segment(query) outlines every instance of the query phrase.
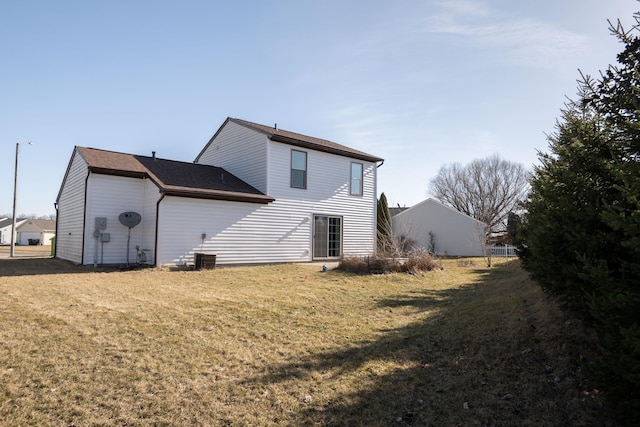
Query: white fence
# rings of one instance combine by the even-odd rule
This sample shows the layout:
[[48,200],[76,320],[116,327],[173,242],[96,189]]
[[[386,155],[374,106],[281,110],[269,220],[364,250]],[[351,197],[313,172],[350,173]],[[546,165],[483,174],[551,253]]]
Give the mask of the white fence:
[[503,257],[515,257],[517,256],[516,251],[516,247],[511,245],[495,245],[490,248],[492,256]]

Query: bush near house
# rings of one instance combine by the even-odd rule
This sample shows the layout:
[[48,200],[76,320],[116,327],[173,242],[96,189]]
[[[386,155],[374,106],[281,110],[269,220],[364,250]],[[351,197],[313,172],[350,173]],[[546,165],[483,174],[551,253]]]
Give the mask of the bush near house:
[[366,257],[350,257],[342,258],[338,265],[338,269],[360,274],[406,273],[412,273],[412,274],[437,270],[441,270],[443,267],[442,262],[427,251],[419,250],[414,250],[403,257],[391,256],[386,256],[382,254]]

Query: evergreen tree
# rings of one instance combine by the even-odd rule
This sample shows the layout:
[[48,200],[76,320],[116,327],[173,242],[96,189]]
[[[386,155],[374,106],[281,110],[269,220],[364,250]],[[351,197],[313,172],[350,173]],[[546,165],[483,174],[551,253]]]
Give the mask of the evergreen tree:
[[[637,25],[627,32],[619,22],[610,29],[624,45],[624,49],[618,56],[618,65],[609,67],[598,84],[592,86],[594,95],[589,101],[603,114],[615,130],[611,143],[619,148],[621,154],[612,172],[617,182],[615,189],[617,198],[606,205],[601,216],[603,221],[613,229],[612,235],[619,243],[612,254],[614,258],[605,266],[592,266],[588,271],[590,279],[604,281],[608,286],[606,290],[595,295],[592,304],[592,313],[598,320],[606,360],[615,361],[600,368],[601,381],[607,386],[619,412],[625,419],[640,423],[640,112],[640,42]],[[636,25],[640,23],[640,15],[635,14]]]
[[388,203],[385,194],[382,192],[377,204],[377,247],[380,252],[384,253],[390,250],[392,246],[392,240],[391,217],[388,207]]
[[[633,426],[640,422],[640,115],[640,42],[637,25],[627,33],[619,23],[611,27],[612,31],[626,47],[618,57],[619,66],[610,66],[597,82],[584,75],[579,85],[579,100],[569,103],[549,140],[549,154],[539,154],[541,165],[535,169],[528,201],[524,204],[527,212],[523,228],[523,243],[520,247],[523,265],[546,291],[557,296],[565,305],[590,318],[600,337],[602,361],[596,365],[597,381],[605,390],[620,420]],[[635,15],[638,24],[640,15]]]
[[520,216],[514,212],[509,212],[507,219],[507,226],[506,228],[507,234],[511,240],[511,244],[516,245],[518,244],[520,237],[520,230],[522,221]]
[[585,314],[589,312],[587,295],[592,295],[594,284],[584,281],[584,265],[607,256],[615,242],[610,241],[611,228],[602,221],[601,215],[606,204],[613,201],[615,183],[609,172],[616,161],[616,149],[609,144],[609,128],[601,117],[583,101],[588,93],[588,86],[585,82],[581,87],[580,102],[570,102],[562,113],[562,120],[556,124],[556,132],[549,136],[549,153],[539,153],[540,166],[535,167],[528,201],[524,205],[527,212],[523,230],[524,245],[519,246],[523,265],[546,291],[559,297],[564,304]]

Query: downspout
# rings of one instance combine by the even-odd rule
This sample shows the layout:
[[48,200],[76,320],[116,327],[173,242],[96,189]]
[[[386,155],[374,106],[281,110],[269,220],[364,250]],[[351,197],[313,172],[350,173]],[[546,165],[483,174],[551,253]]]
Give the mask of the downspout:
[[87,199],[88,183],[91,173],[89,170],[85,179],[84,190],[83,213],[82,235],[81,256],[81,260],[80,265],[84,265],[85,236],[86,230],[85,231],[86,225]]
[[377,229],[377,221],[378,223],[377,213],[378,209],[377,208],[377,169],[381,167],[384,163],[384,158],[379,165],[376,165],[376,169],[373,174],[375,174],[374,179],[375,184],[374,193],[376,195],[375,202],[373,208],[374,214],[373,234],[375,236],[374,241],[374,245],[373,249],[374,251],[374,255],[377,255],[378,242]]
[[53,248],[52,258],[56,258],[57,251],[58,237],[58,228],[59,220],[58,222],[59,214],[58,203],[54,201],[54,208],[56,212],[56,219],[55,234],[55,238],[54,240],[55,244]]
[[156,203],[156,221],[155,226],[154,249],[154,262],[153,266],[156,267],[158,266],[158,241],[159,219],[159,214],[160,204],[164,198],[165,196],[165,192],[161,190],[161,196]]

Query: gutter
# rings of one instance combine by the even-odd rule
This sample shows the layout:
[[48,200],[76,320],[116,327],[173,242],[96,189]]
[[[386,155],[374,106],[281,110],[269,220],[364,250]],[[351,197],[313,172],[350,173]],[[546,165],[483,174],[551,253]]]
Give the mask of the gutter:
[[58,204],[56,200],[56,202],[54,202],[54,208],[56,212],[56,217],[55,236],[55,244],[53,248],[53,251],[52,258],[56,258],[57,253],[58,237],[58,228],[59,220],[58,222],[59,214]]

